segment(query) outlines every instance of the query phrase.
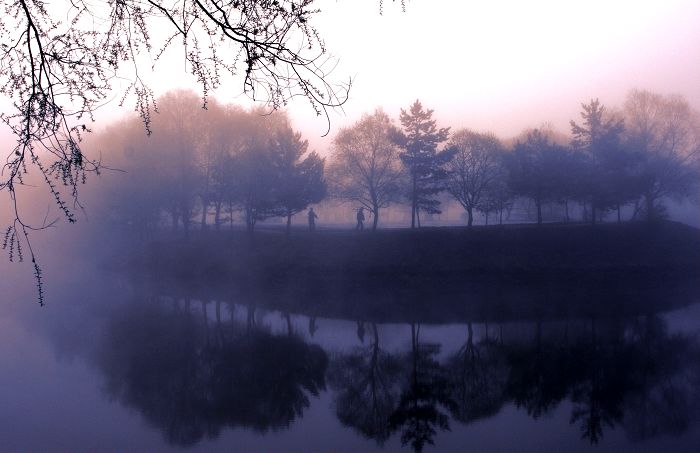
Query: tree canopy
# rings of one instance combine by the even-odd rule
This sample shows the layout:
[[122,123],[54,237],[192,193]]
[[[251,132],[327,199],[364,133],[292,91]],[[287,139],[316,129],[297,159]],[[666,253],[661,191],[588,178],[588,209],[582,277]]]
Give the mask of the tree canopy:
[[632,90],[627,97],[624,108],[626,127],[624,138],[629,149],[637,153],[637,171],[639,191],[643,197],[645,214],[649,220],[660,217],[663,213],[663,206],[659,203],[663,197],[681,198],[692,194],[698,182],[698,168],[700,168],[700,117],[693,111],[685,100],[678,96],[665,96],[641,90]]
[[456,132],[452,137],[448,145],[455,154],[453,159],[447,164],[449,174],[447,182],[447,191],[464,207],[468,215],[468,226],[472,227],[473,219],[473,209],[484,208],[484,202],[488,200],[490,194],[494,194],[499,188],[501,182],[505,181],[502,163],[504,147],[497,138],[491,134],[476,133],[466,129]]
[[444,190],[444,181],[447,175],[444,165],[452,158],[453,150],[438,151],[438,146],[449,138],[449,128],[437,128],[437,122],[432,118],[433,112],[432,108],[425,110],[418,99],[410,107],[408,111],[402,109],[399,117],[403,130],[393,133],[394,141],[405,150],[400,155],[401,160],[410,174],[410,185],[407,196],[411,202],[411,228],[416,227],[416,220],[420,226],[419,214],[420,210],[430,213],[441,213],[439,208],[440,203],[434,196]]
[[369,210],[373,215],[373,229],[376,229],[379,221],[379,209],[388,207],[392,203],[398,201],[403,182],[403,173],[400,167],[399,150],[391,140],[393,125],[388,115],[382,109],[377,109],[374,113],[365,115],[351,127],[342,129],[336,136],[333,146],[333,166],[331,170],[334,187],[334,194],[341,199],[359,204]]
[[[9,99],[13,109],[0,114],[0,119],[14,134],[17,142],[6,158],[0,189],[8,194],[15,208],[15,219],[10,227],[12,236],[22,235],[28,240],[28,230],[47,226],[30,225],[16,208],[17,186],[23,184],[27,171],[40,174],[66,220],[75,222],[74,207],[79,207],[78,188],[90,172],[98,173],[103,166],[100,159],[90,159],[84,154],[81,143],[84,134],[89,131],[95,110],[115,96],[125,103],[133,96],[135,110],[139,113],[147,132],[151,133],[153,114],[158,110],[154,93],[145,76],[145,68],[155,67],[169,50],[180,50],[188,70],[201,87],[201,104],[207,106],[209,94],[231,76],[242,81],[243,91],[255,100],[262,100],[273,109],[281,108],[293,97],[304,96],[319,116],[346,101],[350,83],[335,83],[329,78],[334,62],[312,22],[318,11],[311,0],[285,0],[261,2],[254,0],[164,0],[100,2],[75,1],[51,3],[22,0],[3,1],[3,13],[0,19],[0,93]],[[61,183],[66,186],[71,204],[60,187]]]

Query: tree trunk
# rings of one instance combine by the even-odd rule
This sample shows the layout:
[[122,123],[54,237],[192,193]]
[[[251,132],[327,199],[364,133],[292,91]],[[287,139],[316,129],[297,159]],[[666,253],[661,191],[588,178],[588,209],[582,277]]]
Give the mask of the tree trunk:
[[415,377],[417,374],[417,360],[418,356],[417,352],[418,342],[416,327],[415,323],[411,323],[411,336],[412,346],[413,368],[413,376]]
[[373,211],[374,215],[372,229],[374,231],[376,231],[378,225],[379,213],[379,208],[376,203],[373,206]]
[[640,201],[638,198],[635,202],[634,208],[633,209],[633,213],[630,220],[633,221],[635,221],[636,220],[640,210]]
[[285,317],[287,326],[287,333],[290,338],[293,334],[293,330],[290,313],[285,313]]
[[206,303],[203,299],[201,302],[202,314],[205,327],[208,327],[208,318],[207,301]]
[[246,207],[246,228],[248,232],[252,234],[254,229],[255,222],[253,209],[249,207]]
[[468,207],[467,209],[468,219],[468,228],[471,228],[473,224],[473,211],[472,207]]
[[411,229],[414,229],[415,227],[415,203],[412,199],[411,212]]
[[645,195],[646,211],[646,215],[647,221],[651,222],[652,221],[654,220],[654,208],[653,197],[648,194]]
[[416,217],[417,227],[420,228],[421,226],[419,212],[418,206],[416,206]]
[[288,210],[287,214],[286,229],[286,236],[290,236],[291,228],[291,220],[292,214]]
[[216,203],[215,204],[215,216],[214,220],[215,224],[215,228],[218,232],[219,231],[220,227],[220,222],[221,204],[222,203],[218,202]]
[[[255,327],[255,309],[253,305],[249,304],[247,307],[247,322],[246,320],[247,331],[249,332],[254,325]],[[233,314],[233,310],[231,310],[232,315]]]
[[412,206],[411,225],[412,230],[415,228],[417,213],[417,187],[415,173],[412,177],[412,189],[411,198]]
[[202,209],[201,222],[200,220],[202,230],[206,230],[207,224],[206,220],[209,203],[208,199],[202,198]]
[[182,213],[182,220],[184,232],[184,236],[185,238],[189,238],[190,228],[190,221],[188,209],[185,209],[183,206]]
[[172,213],[171,211],[172,225],[174,231],[178,231],[179,221],[179,217],[177,212],[175,211],[173,211]]

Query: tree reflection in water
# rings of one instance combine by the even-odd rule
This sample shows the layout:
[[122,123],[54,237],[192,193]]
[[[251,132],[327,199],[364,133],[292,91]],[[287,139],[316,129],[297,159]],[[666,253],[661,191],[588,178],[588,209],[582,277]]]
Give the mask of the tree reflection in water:
[[[401,432],[401,444],[410,444],[414,451],[422,451],[425,444],[433,444],[437,429],[449,429],[448,411],[454,411],[456,406],[450,395],[451,384],[448,378],[448,370],[435,359],[441,345],[433,344],[422,344],[419,337],[420,324],[411,323],[411,350],[408,354],[393,355],[382,350],[379,344],[379,336],[376,323],[371,323],[372,341],[368,347],[356,347],[349,353],[339,355],[332,365],[328,376],[331,387],[336,393],[335,400],[336,414],[343,424],[352,428],[381,445],[395,432]],[[358,328],[365,325],[358,321]]]
[[486,338],[474,344],[472,323],[468,322],[468,335],[467,342],[460,348],[458,352],[448,359],[447,367],[450,371],[451,385],[451,392],[455,405],[452,415],[456,420],[466,424],[479,419],[495,415],[505,402],[505,393],[508,376],[508,369],[504,349],[500,343]]
[[700,348],[695,338],[678,334],[669,335],[665,324],[657,316],[645,316],[635,321],[627,334],[627,340],[636,347],[636,362],[634,366],[633,383],[636,390],[628,395],[625,402],[624,428],[630,438],[637,441],[664,435],[680,435],[688,429],[700,406]]
[[216,335],[199,317],[195,318],[190,311],[173,310],[160,305],[144,304],[113,314],[97,356],[97,362],[106,379],[106,392],[124,405],[137,409],[148,422],[161,429],[169,442],[184,446],[193,445],[205,437],[216,438],[223,427],[244,427],[260,432],[288,427],[310,404],[309,395],[317,396],[325,387],[325,375],[328,361],[326,353],[318,346],[307,344],[295,335],[274,336],[267,330],[252,325],[218,324],[216,329],[226,329],[229,335]]
[[[440,431],[450,429],[450,421],[465,424],[496,415],[504,405],[513,404],[537,420],[565,402],[571,405],[570,421],[591,444],[599,443],[607,429],[619,427],[633,440],[685,433],[697,418],[700,403],[700,350],[696,337],[669,333],[662,318],[653,314],[558,321],[539,321],[519,325],[504,324],[499,340],[474,335],[473,322],[466,322],[467,340],[460,348],[440,359],[440,345],[420,341],[420,323],[410,323],[410,350],[393,352],[383,349],[378,325],[371,321],[348,323],[346,334],[357,346],[333,354],[331,363],[322,347],[306,343],[293,329],[290,310],[281,313],[282,334],[276,335],[256,320],[256,306],[243,307],[244,320],[239,323],[233,315],[224,322],[219,301],[214,305],[215,317],[208,320],[206,306],[197,302],[153,303],[149,301],[117,309],[109,318],[94,360],[104,376],[106,392],[127,407],[135,408],[173,444],[191,446],[206,437],[216,438],[223,428],[243,427],[260,433],[287,428],[311,405],[311,398],[324,390],[328,378],[336,416],[342,424],[381,446],[394,435],[417,452],[435,441]],[[315,311],[308,320],[309,336],[313,336],[322,322]]]
[[[329,385],[335,393],[334,401],[336,414],[341,423],[354,429],[366,437],[375,440],[380,446],[392,435],[388,423],[389,418],[396,408],[401,391],[399,381],[402,371],[402,364],[399,358],[381,349],[379,336],[376,323],[371,323],[372,340],[369,346],[355,347],[351,352],[339,355],[332,363],[329,370]],[[363,325],[358,320],[358,325]]]
[[569,423],[578,426],[582,437],[595,445],[603,436],[605,428],[623,427],[629,438],[637,439],[664,434],[681,434],[686,430],[695,414],[690,409],[699,407],[700,373],[700,358],[697,339],[679,334],[669,335],[662,320],[654,314],[626,319],[590,320],[587,326],[580,329],[570,339],[570,333],[549,335],[545,340],[542,334],[542,324],[537,322],[535,340],[530,343],[517,343],[507,347],[510,372],[508,388],[509,398],[535,418],[547,413],[563,401],[568,400],[573,404]]
[[415,452],[421,452],[425,444],[434,444],[435,429],[449,430],[449,418],[444,409],[454,410],[455,404],[451,398],[450,389],[450,382],[447,375],[447,371],[434,357],[439,353],[440,345],[436,344],[421,344],[419,340],[420,324],[411,323],[411,351],[409,356],[405,358],[409,372],[408,379],[404,379],[403,388],[398,407],[389,418],[389,425],[392,431],[401,430],[401,441],[403,445],[410,444]]

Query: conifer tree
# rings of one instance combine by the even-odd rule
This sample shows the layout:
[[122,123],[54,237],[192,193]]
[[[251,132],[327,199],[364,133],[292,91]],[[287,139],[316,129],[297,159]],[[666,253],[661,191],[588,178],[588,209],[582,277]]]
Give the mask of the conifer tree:
[[409,173],[410,179],[410,185],[407,195],[411,203],[411,228],[415,228],[417,222],[420,227],[419,210],[431,213],[440,213],[439,207],[440,202],[435,198],[437,194],[445,189],[444,183],[447,176],[445,166],[451,159],[454,153],[451,149],[438,151],[438,146],[449,138],[449,128],[438,128],[436,122],[432,117],[433,109],[424,110],[418,99],[411,106],[408,111],[401,109],[400,120],[403,130],[393,133],[393,140],[405,151],[398,155]]
[[615,207],[627,201],[629,197],[623,195],[617,184],[625,174],[625,166],[632,161],[624,156],[625,152],[621,141],[624,130],[624,120],[617,115],[609,114],[604,106],[597,99],[593,99],[589,104],[582,104],[581,116],[583,121],[580,125],[573,121],[570,122],[573,136],[572,148],[585,154],[587,162],[582,191],[583,201],[589,203],[591,208],[591,221],[595,224],[597,213]]

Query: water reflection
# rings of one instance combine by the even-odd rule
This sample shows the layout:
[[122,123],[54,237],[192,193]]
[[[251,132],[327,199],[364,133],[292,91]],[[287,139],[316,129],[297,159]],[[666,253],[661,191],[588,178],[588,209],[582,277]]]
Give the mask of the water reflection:
[[[544,338],[542,323],[536,323],[534,339],[505,347],[509,370],[508,396],[531,416],[537,418],[551,411],[566,398],[573,404],[569,423],[577,426],[582,437],[594,444],[599,442],[606,428],[621,425],[631,438],[642,439],[648,434],[681,434],[695,416],[689,409],[698,405],[700,351],[695,338],[678,334],[669,334],[663,321],[656,314],[626,319],[591,320],[573,331],[568,325]],[[649,410],[651,405],[656,406],[652,414]]]
[[451,392],[455,405],[452,416],[461,423],[467,424],[479,419],[492,416],[498,413],[505,401],[506,386],[508,382],[509,370],[504,348],[500,342],[486,337],[475,343],[472,322],[467,324],[467,341],[458,351],[449,357],[446,365],[449,371],[451,379]]
[[435,359],[440,350],[440,344],[420,343],[420,324],[411,323],[411,350],[404,358],[409,376],[404,378],[403,388],[399,404],[395,411],[391,414],[388,421],[391,429],[400,431],[402,445],[410,444],[414,451],[418,452],[422,451],[425,444],[434,444],[434,438],[437,429],[444,430],[449,430],[449,419],[447,411],[454,410],[455,405],[450,395],[450,384],[446,368]]
[[569,422],[582,438],[594,445],[601,441],[608,429],[621,427],[630,439],[638,441],[663,435],[681,435],[696,423],[700,404],[700,347],[695,336],[669,332],[663,317],[655,313],[500,324],[498,336],[489,336],[486,324],[469,322],[459,327],[465,338],[451,351],[438,342],[424,340],[419,322],[405,324],[403,341],[391,340],[405,347],[391,350],[383,347],[382,325],[372,321],[349,321],[343,333],[355,345],[332,350],[311,342],[323,328],[324,319],[311,314],[295,324],[290,311],[278,313],[278,327],[263,321],[268,311],[252,305],[237,305],[157,297],[122,306],[111,313],[94,357],[109,396],[142,414],[172,444],[186,446],[219,436],[224,428],[241,427],[262,433],[289,428],[301,417],[328,384],[336,417],[342,425],[381,446],[393,437],[417,452],[436,442],[441,432],[495,416],[510,403],[536,420],[555,411],[563,402],[570,409]]
[[[402,364],[400,358],[380,348],[380,339],[376,323],[371,323],[372,340],[370,346],[356,347],[347,353],[339,354],[332,362],[329,371],[329,384],[335,395],[334,399],[336,415],[343,425],[354,429],[365,437],[373,439],[381,446],[393,434],[387,422],[397,406],[401,392],[399,381],[402,374]],[[359,340],[364,342],[364,322],[357,321],[357,335]]]
[[273,335],[270,331],[255,324],[252,309],[247,324],[217,320],[211,326],[206,316],[195,315],[188,300],[183,308],[161,303],[134,304],[112,314],[97,354],[96,362],[105,379],[107,393],[126,406],[137,409],[150,423],[162,431],[169,442],[182,446],[193,445],[205,437],[216,438],[224,427],[243,427],[262,433],[289,427],[310,406],[310,399],[324,389],[328,356],[319,346],[307,344],[297,334]]

